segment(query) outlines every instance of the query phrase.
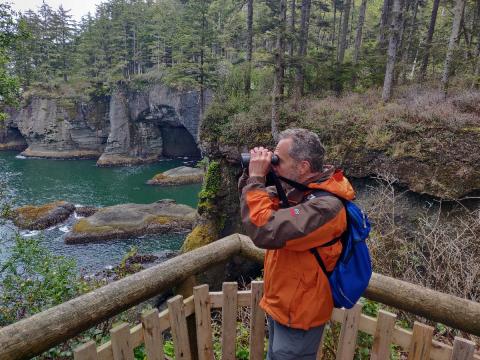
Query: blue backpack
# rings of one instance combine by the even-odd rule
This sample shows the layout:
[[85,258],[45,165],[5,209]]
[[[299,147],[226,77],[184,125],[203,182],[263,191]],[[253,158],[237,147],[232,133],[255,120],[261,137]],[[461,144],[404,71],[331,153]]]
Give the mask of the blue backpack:
[[[347,216],[347,229],[341,236],[321,246],[322,247],[330,246],[341,240],[343,247],[342,252],[332,272],[328,272],[316,248],[310,250],[314,255],[329,281],[335,307],[349,309],[353,307],[367,288],[372,272],[371,260],[366,242],[366,240],[370,232],[371,227],[367,217],[358,206],[352,202],[339,198],[344,204]],[[333,194],[322,191],[318,191],[311,194],[316,197]]]

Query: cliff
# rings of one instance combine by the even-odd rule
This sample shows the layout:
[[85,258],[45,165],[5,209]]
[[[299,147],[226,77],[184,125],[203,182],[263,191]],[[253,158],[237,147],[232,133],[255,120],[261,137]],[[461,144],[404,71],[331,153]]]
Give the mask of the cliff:
[[155,161],[162,157],[189,156],[199,156],[198,141],[198,130],[200,119],[199,93],[194,90],[177,90],[158,84],[146,86],[141,90],[130,88],[126,85],[120,85],[109,95],[80,95],[72,91],[67,94],[63,91],[36,92],[31,91],[19,110],[12,112],[0,131],[0,149],[21,149],[24,156],[53,158],[98,158],[98,165],[102,166],[135,164]]
[[[348,177],[359,178],[387,175],[396,179],[397,184],[417,193],[444,199],[459,199],[476,193],[480,188],[480,91],[463,91],[445,100],[440,91],[410,87],[399,91],[397,97],[389,103],[383,103],[376,89],[363,94],[350,94],[341,98],[329,97],[323,99],[305,98],[297,103],[286,103],[281,112],[280,129],[291,127],[304,127],[318,133],[327,150],[327,162],[343,168]],[[201,228],[193,233],[199,238],[189,240],[194,243],[209,242],[203,238],[227,235],[238,230],[238,198],[235,181],[242,171],[239,164],[240,153],[256,145],[266,146],[273,150],[274,144],[270,130],[271,104],[268,98],[245,99],[243,103],[234,98],[223,98],[219,96],[206,113],[200,135],[202,149],[205,155],[219,167],[219,183],[214,188],[208,185],[208,172],[202,193],[207,195],[207,206],[199,206]],[[204,236],[200,230],[208,228],[207,223],[217,231],[215,235]],[[223,221],[214,223],[212,214],[218,214]]]

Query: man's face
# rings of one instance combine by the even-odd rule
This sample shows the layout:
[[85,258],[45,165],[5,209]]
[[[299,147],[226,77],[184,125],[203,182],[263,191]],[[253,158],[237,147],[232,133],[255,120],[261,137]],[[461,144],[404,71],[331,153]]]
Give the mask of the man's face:
[[278,165],[274,165],[272,166],[276,174],[283,177],[296,181],[299,181],[298,161],[294,160],[289,154],[289,150],[292,144],[292,138],[287,138],[279,141],[273,153],[278,156],[280,160]]

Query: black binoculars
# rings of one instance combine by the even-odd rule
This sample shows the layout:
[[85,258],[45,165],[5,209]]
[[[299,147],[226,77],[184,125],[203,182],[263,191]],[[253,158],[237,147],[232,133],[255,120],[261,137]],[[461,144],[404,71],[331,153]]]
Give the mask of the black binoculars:
[[[251,158],[250,153],[241,153],[241,163],[243,167],[247,167],[249,165],[250,159]],[[272,157],[271,162],[272,165],[278,165],[279,161],[279,160],[278,156],[274,154]]]

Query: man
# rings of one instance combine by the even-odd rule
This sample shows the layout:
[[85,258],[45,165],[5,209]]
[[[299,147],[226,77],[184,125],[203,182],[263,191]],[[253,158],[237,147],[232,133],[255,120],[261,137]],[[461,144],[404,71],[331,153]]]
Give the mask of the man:
[[[305,129],[290,129],[282,132],[274,153],[279,159],[278,165],[271,165],[272,152],[262,147],[256,147],[250,151],[249,176],[244,175],[238,184],[241,192],[241,213],[243,225],[257,247],[267,249],[264,265],[264,295],[259,305],[267,312],[269,332],[269,346],[267,359],[276,360],[315,359],[324,326],[331,316],[333,309],[333,302],[328,280],[310,249],[316,248],[329,272],[333,269],[342,249],[341,241],[325,247],[320,247],[340,236],[346,230],[346,212],[339,197],[350,200],[355,196],[354,190],[341,171],[337,171],[331,166],[324,166],[324,149],[317,135]],[[272,169],[278,175],[308,186],[311,191],[302,191],[292,188],[287,192],[290,208],[280,208],[275,188],[265,188],[265,176]]]

